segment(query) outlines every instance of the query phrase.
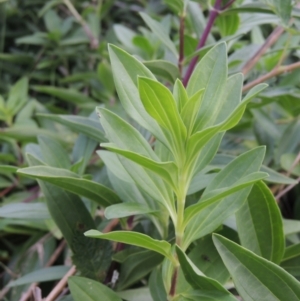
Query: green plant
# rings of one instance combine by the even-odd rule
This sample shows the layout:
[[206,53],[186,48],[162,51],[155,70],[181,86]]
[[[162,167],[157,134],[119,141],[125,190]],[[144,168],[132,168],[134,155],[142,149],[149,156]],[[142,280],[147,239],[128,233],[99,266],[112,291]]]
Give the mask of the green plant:
[[[142,233],[127,231],[115,231],[105,234],[95,230],[86,231],[85,236],[116,241],[142,247],[162,254],[165,258],[162,268],[165,289],[168,294],[168,300],[177,300],[202,293],[201,289],[206,291],[207,296],[218,292],[222,298],[235,299],[215,280],[198,274],[184,253],[192,243],[219,227],[227,217],[238,211],[237,218],[241,217],[241,242],[255,252],[269,260],[279,263],[284,253],[284,241],[280,214],[273,197],[266,186],[260,182],[267,174],[259,171],[264,157],[264,148],[259,147],[241,155],[226,166],[207,186],[200,199],[190,206],[186,206],[186,197],[194,175],[206,168],[213,158],[225,131],[235,126],[241,118],[248,102],[267,86],[263,84],[253,87],[241,102],[242,82],[242,75],[238,74],[227,78],[226,44],[221,43],[208,52],[195,69],[185,91],[181,82],[177,80],[174,87],[173,96],[169,89],[158,82],[148,69],[125,52],[110,45],[110,54],[115,83],[121,102],[129,115],[152,133],[156,140],[151,147],[139,132],[115,114],[105,109],[98,109],[101,122],[110,143],[101,143],[102,147],[110,151],[98,151],[99,155],[111,171],[124,182],[134,181],[139,188],[153,198],[152,206],[142,204],[133,199],[128,203],[112,205],[105,210],[106,218],[123,218],[127,216],[145,214],[156,220],[156,224],[160,239],[156,240]],[[256,270],[246,273],[236,272],[234,267],[227,263],[227,257],[231,256],[235,257],[235,251],[242,249],[230,242],[227,252],[221,250],[227,247],[227,241],[216,236],[213,240],[229,271],[234,270],[233,277],[238,277],[245,288],[246,295],[240,292],[245,299],[249,293],[245,282],[248,276],[260,277],[261,287],[265,285],[263,277],[256,275]],[[252,214],[269,214],[274,221],[270,222],[269,229],[265,224],[262,233],[251,233],[248,227],[258,227],[252,221]],[[186,295],[177,290],[178,270],[180,265],[187,280],[194,290]],[[237,264],[247,265],[247,255],[253,261],[257,260],[264,264],[264,260],[245,250],[246,255],[236,259]],[[265,213],[250,210],[258,198],[260,202],[266,201]],[[168,242],[168,217],[173,223],[175,238]],[[259,246],[254,246],[249,241],[249,235],[258,235]],[[297,284],[287,273],[280,271],[288,277],[290,285]],[[267,275],[269,270],[262,267],[257,273]],[[260,241],[271,234],[271,240]],[[276,274],[276,266],[269,263]],[[231,245],[233,252],[228,255]],[[249,204],[244,204],[247,197]],[[299,294],[297,287],[294,293]],[[241,289],[237,283],[237,290]],[[242,224],[247,223],[247,228]]]
[[[0,57],[0,90],[1,154],[0,179],[1,191],[0,226],[2,282],[5,286],[0,294],[0,300],[28,300],[33,292],[39,300],[37,282],[47,300],[83,300],[89,296],[91,300],[154,300],[236,300],[236,295],[245,300],[299,300],[299,221],[285,218],[298,218],[299,190],[293,177],[299,177],[299,96],[298,9],[289,1],[160,1],[68,1],[0,1],[1,26]],[[67,280],[78,271],[79,276],[71,277],[68,282],[71,295],[59,297]],[[83,234],[88,230],[87,234],[101,239],[90,238]],[[275,198],[285,219],[281,217]],[[52,282],[61,279],[62,285]]]

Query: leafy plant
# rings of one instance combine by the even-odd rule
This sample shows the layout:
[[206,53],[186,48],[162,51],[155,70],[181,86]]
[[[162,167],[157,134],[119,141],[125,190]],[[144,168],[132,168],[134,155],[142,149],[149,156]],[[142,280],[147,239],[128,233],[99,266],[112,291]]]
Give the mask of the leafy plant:
[[[298,67],[299,8],[291,1],[156,1],[43,1],[29,0],[25,3],[17,1],[0,2],[0,79],[1,154],[0,183],[1,189],[0,225],[2,281],[4,287],[0,295],[5,300],[28,300],[32,295],[39,301],[44,295],[47,300],[158,300],[236,300],[237,296],[246,300],[299,300],[299,217],[298,213],[299,195],[299,141]],[[64,289],[68,282],[71,295]]]

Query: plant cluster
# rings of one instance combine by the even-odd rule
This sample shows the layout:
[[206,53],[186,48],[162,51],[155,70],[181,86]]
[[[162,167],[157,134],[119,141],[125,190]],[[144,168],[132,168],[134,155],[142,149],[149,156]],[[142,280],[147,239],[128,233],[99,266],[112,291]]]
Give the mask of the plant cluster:
[[292,0],[222,0],[80,1],[61,0],[43,1],[29,0],[25,1],[0,1],[1,26],[0,53],[0,138],[1,142],[0,167],[1,202],[0,213],[1,300],[46,300],[169,301],[300,300],[299,267],[300,254],[299,177],[300,148],[299,61],[299,8]]

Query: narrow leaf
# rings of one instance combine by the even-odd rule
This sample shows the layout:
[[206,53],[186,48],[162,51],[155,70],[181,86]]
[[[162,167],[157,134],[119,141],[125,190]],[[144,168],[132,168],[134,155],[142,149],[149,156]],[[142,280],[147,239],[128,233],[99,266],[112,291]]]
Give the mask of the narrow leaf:
[[215,245],[232,277],[236,287],[242,298],[246,301],[254,301],[267,299],[276,301],[279,300],[299,301],[300,297],[300,283],[292,276],[275,264],[267,260],[256,255],[250,251],[217,234],[213,234],[213,238]]
[[122,301],[122,299],[113,291],[105,285],[99,282],[86,278],[77,276],[73,276],[68,279],[68,284],[74,301],[98,301],[100,296],[101,301]]
[[118,196],[110,189],[102,185],[97,183],[80,177],[76,174],[70,171],[63,169],[47,166],[35,166],[17,170],[19,174],[22,174],[35,179],[39,179],[50,183],[54,185],[62,188],[73,193],[80,195],[94,201],[98,204],[105,207],[113,204],[121,202]]
[[55,121],[68,127],[72,130],[76,132],[82,133],[91,138],[99,142],[104,142],[108,140],[104,137],[104,134],[99,122],[90,119],[85,117],[69,115],[44,114],[39,114],[36,116],[43,118]]
[[180,248],[181,247],[176,246],[176,252],[185,278],[193,288],[198,289],[205,291],[218,291],[224,293],[225,295],[229,295],[230,293],[217,281],[211,278],[205,276],[193,263]]
[[106,208],[104,213],[106,218],[108,219],[119,218],[138,215],[155,213],[156,211],[144,205],[143,205],[136,203],[121,203],[123,204],[118,204],[112,205]]
[[144,13],[140,13],[140,14],[144,21],[149,27],[151,30],[158,38],[162,43],[166,45],[166,46],[177,58],[178,54],[177,50],[173,42],[165,31],[165,30],[160,23],[153,19],[151,17]]
[[252,251],[258,255],[276,263],[281,262],[285,247],[285,242],[281,214],[273,195],[267,186],[263,182],[259,182],[254,185],[250,194],[247,200],[241,208],[236,213],[236,219],[241,245]]
[[99,231],[95,230],[90,230],[84,233],[88,237],[104,239],[119,242],[133,245],[151,250],[161,254],[168,258],[172,261],[174,261],[171,252],[171,245],[166,241],[160,240],[156,240],[144,234],[136,232],[128,231],[115,231],[108,233],[103,233]]

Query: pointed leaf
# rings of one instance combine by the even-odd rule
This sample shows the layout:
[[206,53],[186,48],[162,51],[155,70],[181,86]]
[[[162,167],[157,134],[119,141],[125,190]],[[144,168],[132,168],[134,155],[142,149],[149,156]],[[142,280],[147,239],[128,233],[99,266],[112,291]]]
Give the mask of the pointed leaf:
[[85,106],[89,107],[96,106],[97,104],[93,99],[81,93],[76,90],[68,89],[64,88],[60,88],[52,86],[32,86],[34,87],[30,87],[35,91],[47,94],[58,98],[67,102],[72,103],[76,105],[84,107]]
[[68,284],[74,301],[98,301],[101,296],[101,301],[122,301],[122,299],[113,291],[105,285],[96,281],[86,278],[77,276],[73,276],[68,279]]
[[178,169],[174,162],[158,162],[147,158],[137,153],[124,150],[121,149],[110,143],[104,143],[100,145],[102,146],[102,147],[112,151],[123,156],[132,161],[146,168],[160,176],[163,179],[168,183],[175,188],[175,184],[174,175],[177,175],[178,171]]
[[90,118],[79,116],[67,115],[45,114],[39,114],[36,116],[43,118],[49,119],[64,125],[68,127],[73,130],[73,131],[82,133],[96,141],[103,142],[104,142],[108,140],[104,137],[104,134],[99,122],[90,119]]
[[22,174],[35,179],[39,179],[50,183],[54,185],[62,188],[73,193],[83,196],[94,201],[98,204],[105,207],[113,204],[121,202],[118,196],[110,189],[102,185],[97,183],[80,177],[76,174],[70,171],[63,169],[47,166],[35,166],[17,170],[19,174]]
[[[221,171],[218,174],[207,187],[202,196],[200,202],[194,205],[201,207],[201,200],[211,197],[213,202],[217,198],[219,193],[227,193],[230,188],[236,189],[235,185],[244,184],[246,187],[224,198],[217,202],[214,202],[206,208],[202,209],[191,219],[186,218],[185,220],[188,224],[185,233],[184,240],[184,244],[186,247],[194,240],[211,232],[223,223],[223,221],[241,207],[251,190],[251,185],[248,187],[246,183],[261,179],[260,176],[264,177],[265,175],[260,173],[256,174],[261,166],[265,152],[265,147],[259,147],[242,154],[229,164]],[[192,209],[186,208],[186,215],[193,214]],[[242,182],[238,183],[244,177],[245,183]]]
[[174,261],[171,252],[171,245],[166,241],[160,240],[156,240],[144,234],[136,232],[128,231],[115,231],[108,233],[103,233],[99,231],[95,230],[90,230],[84,233],[88,237],[104,239],[133,245],[151,250],[161,254],[168,258],[172,261]]
[[176,102],[177,103],[178,111],[181,112],[183,107],[185,106],[189,99],[187,92],[182,83],[179,79],[177,79],[174,85],[173,91],[173,95]]
[[176,244],[176,251],[180,265],[183,271],[185,278],[193,288],[198,289],[205,291],[218,291],[223,293],[226,295],[230,295],[230,293],[217,281],[211,278],[205,276],[194,264],[178,246]]
[[151,17],[144,13],[140,13],[140,14],[144,21],[149,27],[153,33],[157,36],[160,41],[167,46],[172,53],[177,57],[178,57],[178,53],[176,48],[173,42],[165,31],[165,30],[160,23],[153,19]]
[[252,251],[258,255],[276,263],[281,262],[285,247],[285,241],[282,220],[280,211],[272,193],[266,185],[262,182],[258,182],[253,187],[251,192],[248,197],[247,201],[243,205],[236,213],[236,219],[241,245]]
[[176,153],[177,149],[179,152],[182,144],[186,137],[186,129],[180,116],[176,106],[175,101],[170,91],[166,87],[159,83],[149,79],[140,77],[138,82],[140,95],[142,101],[144,106],[147,111],[158,123],[168,134],[167,137],[169,140],[169,144],[172,145],[174,140],[176,144],[173,147],[173,153]]
[[193,129],[196,117],[200,109],[203,97],[204,89],[201,89],[192,96],[187,102],[182,109],[182,110],[180,114],[185,125],[188,131],[188,135],[189,137],[192,132],[192,128]]
[[278,300],[283,301],[287,300],[292,301],[298,301],[300,298],[300,284],[295,278],[273,263],[256,255],[250,251],[217,234],[213,234],[213,238],[215,245],[232,277],[236,287],[242,298],[246,301],[250,301],[265,300],[265,299],[277,301]]
[[147,61],[143,62],[146,67],[153,73],[157,76],[161,77],[167,80],[171,83],[174,83],[180,76],[179,71],[177,66],[168,61],[162,60],[154,60],[152,61]]
[[144,205],[143,205],[136,203],[121,203],[123,204],[118,204],[112,205],[106,208],[104,213],[106,218],[108,219],[119,218],[138,215],[155,213],[156,211]]
[[119,97],[123,107],[128,114],[142,126],[151,132],[156,138],[165,143],[167,142],[162,131],[155,120],[147,113],[141,102],[137,86],[138,76],[146,77],[155,80],[154,75],[139,61],[123,50],[113,45],[109,45],[109,51],[115,85]]
[[213,190],[211,191],[201,198],[200,202],[196,204],[189,206],[185,211],[184,217],[187,224],[189,221],[202,210],[222,199],[240,190],[252,185],[257,182],[268,176],[268,174],[260,172],[255,172],[243,177],[238,181],[234,184],[228,188],[224,188]]

